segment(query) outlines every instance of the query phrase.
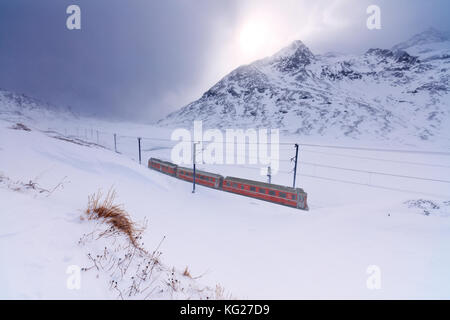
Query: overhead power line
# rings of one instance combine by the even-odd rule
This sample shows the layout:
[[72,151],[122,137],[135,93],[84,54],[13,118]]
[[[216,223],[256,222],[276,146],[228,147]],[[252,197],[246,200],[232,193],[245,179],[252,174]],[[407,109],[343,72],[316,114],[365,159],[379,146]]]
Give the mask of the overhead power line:
[[437,167],[450,168],[450,165],[433,164],[433,163],[418,162],[408,161],[398,160],[386,159],[374,157],[369,157],[353,155],[349,154],[348,155],[342,154],[332,153],[320,151],[306,150],[308,149],[304,150],[303,151],[303,152],[320,154],[342,157],[360,159],[364,160],[368,160],[384,162],[398,163],[403,164],[408,164],[422,166]]
[[[346,146],[337,145],[321,144],[304,143],[294,142],[280,142],[279,145],[282,146],[292,146],[296,144],[300,146],[307,147],[334,149],[354,150],[365,151],[387,152],[400,153],[430,154],[450,156],[450,151],[419,150],[411,149],[401,149],[379,148],[368,147]],[[142,139],[147,140],[161,141],[172,142],[176,142],[178,141],[165,138],[161,138],[149,137],[141,136]],[[226,144],[230,143],[231,144],[272,144],[271,142],[259,142],[255,143],[247,142],[242,143],[229,141],[225,141],[222,143]],[[210,143],[213,141],[197,140],[188,140],[187,142],[192,143],[196,142],[205,143]],[[118,133],[117,137],[127,138],[131,138],[136,139],[138,136],[120,135]],[[100,133],[113,135],[114,133],[109,132],[99,131]],[[308,149],[304,149],[305,152]]]
[[429,178],[396,174],[381,172],[364,170],[348,168],[335,166],[325,165],[307,162],[302,161],[300,165],[308,165],[318,167],[328,168],[340,170],[353,172],[364,173],[379,175],[410,179],[426,181],[438,182],[445,183],[450,183],[450,180],[446,180]]

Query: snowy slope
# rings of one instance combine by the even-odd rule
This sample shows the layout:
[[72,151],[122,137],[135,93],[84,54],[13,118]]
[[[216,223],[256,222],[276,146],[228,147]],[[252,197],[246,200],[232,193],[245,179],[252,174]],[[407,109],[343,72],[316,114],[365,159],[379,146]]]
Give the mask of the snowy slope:
[[[120,155],[114,152],[109,135],[99,139],[99,145],[86,128],[113,130],[125,136],[170,137],[170,132],[156,127],[71,118],[53,113],[52,119],[33,111],[17,115],[17,104],[13,109],[0,103],[0,110],[10,110],[0,116],[0,196],[2,221],[0,231],[0,297],[33,299],[50,298],[74,299],[81,298],[120,298],[110,284],[106,275],[93,270],[82,274],[81,290],[68,290],[66,269],[71,265],[90,266],[89,252],[101,252],[103,243],[90,242],[83,246],[78,242],[95,227],[91,222],[79,220],[87,204],[87,197],[101,188],[106,191],[113,185],[117,191],[118,199],[136,221],[148,220],[148,229],[142,240],[150,251],[157,248],[163,238],[161,258],[167,269],[160,272],[156,287],[161,289],[171,277],[170,266],[174,266],[178,277],[190,297],[197,297],[195,288],[211,287],[205,295],[214,297],[217,283],[237,298],[450,298],[450,274],[447,267],[450,262],[450,225],[449,184],[346,172],[319,166],[323,164],[449,180],[448,154],[435,154],[332,150],[325,148],[302,148],[298,184],[308,192],[310,211],[306,212],[199,187],[196,194],[192,194],[190,184],[151,171],[132,160],[135,155],[136,138],[119,140]],[[213,166],[199,165],[201,169],[260,180],[259,168],[243,166]],[[151,155],[170,160],[170,145],[163,141],[145,140],[144,145],[144,163]],[[381,269],[381,290],[369,290],[366,284],[369,276],[367,271],[372,264]],[[291,163],[287,160],[272,181],[287,185],[292,182]],[[186,298],[186,294],[165,290],[159,295],[157,289],[149,298]],[[24,187],[31,180],[41,188],[54,191],[49,195]],[[187,265],[193,277],[203,275],[194,281],[181,275]],[[10,129],[19,121],[32,130],[28,131]],[[281,151],[280,158],[289,159],[292,153],[291,147]]]
[[23,94],[14,93],[0,88],[0,116],[4,119],[8,119],[12,121],[21,121],[25,119],[29,122],[38,123],[45,119],[45,121],[52,122],[64,120],[71,121],[79,119],[79,117],[68,108],[58,107]]
[[[109,277],[109,273],[95,270],[82,273],[81,290],[69,290],[66,285],[69,275],[65,273],[69,266],[75,265],[86,269],[92,266],[88,253],[95,257],[107,246],[117,258],[123,258],[127,251],[118,247],[117,241],[122,246],[127,245],[121,238],[92,240],[87,235],[94,233],[94,238],[108,227],[87,220],[84,214],[87,204],[87,196],[101,188],[105,193],[112,185],[118,191],[120,203],[123,199],[134,220],[141,223],[147,218],[149,212],[164,211],[163,203],[156,200],[166,198],[170,183],[125,157],[117,155],[98,146],[82,145],[54,138],[33,128],[29,131],[11,129],[8,123],[1,121],[0,138],[0,191],[2,223],[0,229],[0,254],[2,263],[0,269],[0,297],[26,299],[89,299],[118,298],[118,291],[111,289],[110,280],[118,280],[124,289],[130,284],[133,273],[129,272],[123,281],[115,277]],[[173,276],[171,266],[162,266],[160,271],[155,271],[151,289],[157,289],[148,298],[201,298],[214,297],[215,289],[206,289],[200,293],[192,288],[197,288],[196,282],[182,275],[184,268],[182,264]],[[178,277],[185,292],[174,292],[164,285],[172,277]],[[163,233],[149,234],[147,250],[155,250],[159,241],[163,239]],[[145,298],[150,291],[132,298]],[[156,227],[151,221],[150,230]],[[80,241],[87,244],[81,246]]]
[[263,126],[276,128],[302,136],[347,137],[353,139],[363,139],[415,143],[430,141],[449,146],[450,105],[449,64],[450,41],[446,34],[433,30],[428,30],[391,49],[370,49],[362,55],[349,55],[335,54],[315,55],[299,40],[272,56],[238,68],[226,76],[210,89],[198,100],[191,103],[160,121],[159,125],[172,126],[191,126],[193,120],[203,120],[206,126],[222,128]]

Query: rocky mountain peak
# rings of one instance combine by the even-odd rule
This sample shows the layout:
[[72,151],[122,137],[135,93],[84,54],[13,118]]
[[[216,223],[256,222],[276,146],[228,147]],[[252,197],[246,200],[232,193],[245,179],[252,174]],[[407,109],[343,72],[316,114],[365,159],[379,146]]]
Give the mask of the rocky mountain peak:
[[286,47],[282,49],[270,57],[269,61],[276,66],[279,71],[286,72],[295,71],[303,68],[311,63],[314,58],[314,54],[310,50],[302,41],[296,40]]

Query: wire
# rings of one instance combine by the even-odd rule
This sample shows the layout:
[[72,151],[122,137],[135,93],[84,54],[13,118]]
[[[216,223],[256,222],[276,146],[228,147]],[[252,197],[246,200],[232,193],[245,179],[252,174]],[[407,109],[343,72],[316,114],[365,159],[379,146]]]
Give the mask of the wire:
[[[429,154],[444,155],[449,156],[450,152],[441,151],[419,150],[397,149],[376,148],[364,147],[355,147],[334,145],[318,144],[313,144],[293,142],[279,142],[278,145],[283,146],[294,146],[295,144],[299,144],[299,146],[308,147],[313,147],[335,149],[355,150],[366,151],[388,152],[401,153]],[[224,141],[223,144],[239,144],[252,145],[265,144],[269,145],[273,143],[269,142],[245,142],[241,143],[232,141]],[[147,137],[141,136],[142,139],[147,140],[161,141],[174,142],[178,142],[175,140],[165,138],[161,138]],[[213,141],[197,140],[184,140],[191,143],[197,142],[206,143],[210,143]],[[134,136],[122,135],[117,134],[117,137],[129,138],[138,139]],[[100,133],[113,135],[114,133],[107,132],[101,131],[97,131]]]
[[[386,149],[359,147],[336,146],[330,145],[308,144],[298,144],[301,146],[327,148],[337,149],[358,150],[369,151],[388,152],[411,153],[446,155],[450,155],[450,152],[425,151],[417,150]],[[300,164],[312,165],[320,167],[324,167],[348,171],[370,173],[381,175],[392,176],[420,180],[424,180],[438,182],[450,183],[450,181],[444,180],[398,175],[364,170],[360,170],[327,165],[315,164],[301,161]],[[345,157],[356,158],[370,160],[418,165],[434,167],[442,167],[449,168],[450,166],[435,164],[421,163],[387,159],[366,157],[351,155],[334,154],[325,152],[315,151],[305,149],[304,152],[318,153],[334,155]],[[141,139],[154,141],[175,142],[174,140],[162,138],[145,137],[141,137]],[[243,144],[247,145],[254,144],[272,144],[270,143],[256,143],[246,142],[242,143],[236,142],[227,142],[226,140],[225,144]],[[117,138],[125,138],[136,139],[139,137],[123,135],[116,135]],[[286,146],[295,146],[294,142],[279,143],[279,145]],[[187,140],[191,143],[198,142],[211,143],[211,141],[199,140],[201,141]],[[278,159],[273,159],[271,160],[282,162],[291,162],[290,160]],[[107,134],[112,134],[112,133],[96,130],[98,133]],[[249,156],[248,159],[259,160]]]
[[[307,162],[303,162],[299,163],[311,166],[328,168],[346,171],[356,172],[361,173],[378,175],[395,177],[398,178],[411,179],[416,180],[427,181],[443,183],[450,183],[450,180],[435,179],[431,178],[413,176],[393,174],[389,173],[363,170],[348,168],[334,166],[324,165]],[[244,168],[256,170],[260,170],[261,167],[251,167],[243,165],[233,165],[238,166]],[[292,171],[278,170],[278,172],[289,174],[293,173]],[[299,171],[296,175],[302,175]],[[209,165],[204,163],[203,163],[203,165]]]
[[318,151],[306,150],[302,150],[305,152],[330,155],[344,157],[360,159],[366,160],[370,160],[386,162],[398,163],[415,165],[424,166],[435,167],[439,167],[450,168],[450,166],[435,164],[426,163],[414,162],[397,160],[385,159],[381,158],[367,157],[351,155],[338,154],[334,153],[330,153]]
[[307,162],[301,162],[301,165],[302,164],[319,167],[329,168],[341,170],[346,171],[374,174],[379,175],[397,177],[417,180],[428,181],[446,183],[450,183],[450,181],[449,180],[445,180],[429,178],[412,176],[402,175],[387,173],[382,172],[370,171],[355,169],[341,167],[325,165],[318,164]]
[[367,184],[338,179],[324,177],[312,175],[305,174],[301,174],[301,176],[312,178],[325,180],[344,183],[352,184],[381,189],[397,191],[425,195],[442,197],[446,197],[446,195],[436,194],[432,193],[420,192],[411,190],[396,188],[388,187],[377,185]]
[[450,155],[450,152],[433,151],[423,150],[417,150],[395,149],[387,149],[379,148],[359,147],[337,146],[328,145],[310,144],[301,144],[300,142],[299,146],[316,147],[338,149],[359,150],[366,151],[389,152],[400,153],[410,153],[427,154],[446,155]]

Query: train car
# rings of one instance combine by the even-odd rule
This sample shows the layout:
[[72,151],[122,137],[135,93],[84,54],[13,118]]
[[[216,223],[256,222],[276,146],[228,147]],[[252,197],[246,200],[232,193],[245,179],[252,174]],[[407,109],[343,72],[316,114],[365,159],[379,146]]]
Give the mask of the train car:
[[[219,190],[267,201],[274,203],[305,210],[309,210],[307,203],[307,194],[302,188],[294,188],[273,184],[233,177],[227,177],[225,178],[221,175],[199,170],[196,170],[196,184],[205,186]],[[184,167],[180,167],[170,162],[154,158],[150,158],[148,162],[148,167],[152,169],[188,182],[193,182],[193,169]]]
[[[204,171],[196,170],[196,184],[202,185],[216,189],[221,189],[223,181],[223,176]],[[176,177],[182,180],[188,181],[189,182],[193,182],[193,169],[184,167],[178,167]]]
[[226,177],[224,180],[222,189],[225,191],[242,195],[292,207],[305,210],[309,210],[307,203],[307,194],[300,188],[294,188],[278,185],[232,177]]
[[175,177],[177,172],[177,168],[178,166],[169,162],[154,158],[150,158],[148,162],[148,167],[151,169],[162,172],[163,173]]

